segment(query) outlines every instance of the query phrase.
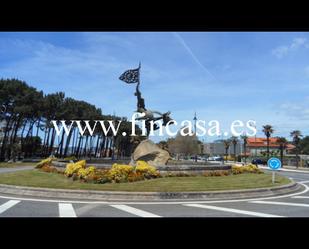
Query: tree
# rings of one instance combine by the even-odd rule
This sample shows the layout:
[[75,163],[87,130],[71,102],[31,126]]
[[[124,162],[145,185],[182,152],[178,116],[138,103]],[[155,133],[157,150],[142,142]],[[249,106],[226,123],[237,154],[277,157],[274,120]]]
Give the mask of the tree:
[[293,144],[295,145],[296,163],[296,167],[298,168],[299,160],[298,156],[299,154],[299,144],[302,136],[301,131],[297,130],[295,130],[291,132],[290,135],[291,136],[293,140]]
[[304,138],[300,140],[299,147],[299,149],[302,154],[306,154],[309,155],[309,136],[305,136]]
[[236,146],[238,142],[238,138],[234,136],[232,136],[231,139],[231,143],[233,144],[234,154],[234,160],[236,163]]
[[231,144],[231,140],[229,139],[225,140],[223,140],[224,145],[225,149],[225,153],[226,161],[227,163],[228,150]]
[[32,137],[28,137],[24,139],[22,146],[22,150],[24,153],[26,158],[27,157],[37,154],[37,152],[41,152],[41,148],[42,142],[40,137],[39,136],[36,136]]
[[[26,82],[16,79],[0,79],[0,102],[1,110],[0,121],[2,134],[0,148],[0,160],[10,159],[16,150],[16,143],[20,144],[21,152],[26,156],[31,156],[36,153],[46,157],[57,147],[56,153],[58,157],[65,157],[69,154],[78,156],[89,156],[93,155],[108,156],[112,151],[116,151],[120,154],[126,155],[130,155],[132,149],[137,143],[128,136],[122,136],[122,132],[126,132],[126,134],[131,134],[131,123],[124,118],[103,114],[101,109],[87,102],[66,97],[64,93],[60,92],[46,94],[30,86]],[[113,120],[114,118],[116,123],[122,120],[119,132],[115,138],[110,129],[108,134],[103,134],[98,128],[98,124],[92,137],[87,131],[80,137],[78,128],[75,122],[67,136],[62,128],[59,138],[57,137],[55,129],[51,122],[53,120],[66,120],[66,125],[70,125],[71,120],[89,120],[92,127],[94,120]],[[136,125],[136,133],[141,134],[140,128]],[[83,129],[86,124],[82,124]]]
[[262,130],[264,133],[267,139],[267,161],[269,158],[269,142],[271,135],[274,131],[273,127],[270,125],[264,125],[263,128],[263,130]]
[[280,157],[280,158],[282,166],[283,168],[283,152],[287,147],[288,142],[286,138],[284,137],[278,137],[277,140],[278,145],[279,143]]
[[246,165],[246,157],[247,143],[248,136],[244,135],[242,135],[241,138],[242,138],[244,143],[243,142],[244,150],[244,162]]
[[[199,146],[197,136],[194,134],[187,135],[183,137],[179,131],[178,133],[174,139],[169,139],[168,142],[168,147],[171,153],[176,154],[182,154],[186,156],[199,153]],[[184,131],[185,134],[189,133],[186,131]]]

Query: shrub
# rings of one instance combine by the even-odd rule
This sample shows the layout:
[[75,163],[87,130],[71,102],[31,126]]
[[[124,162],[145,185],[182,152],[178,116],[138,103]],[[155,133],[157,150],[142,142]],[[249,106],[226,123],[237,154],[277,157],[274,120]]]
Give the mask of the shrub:
[[227,155],[229,156],[225,156],[223,157],[226,162],[226,160],[230,161],[234,161],[235,159],[235,157],[231,155]]
[[74,177],[73,180],[78,178],[86,182],[103,183],[110,182],[114,182],[118,183],[123,182],[130,182],[137,181],[159,177],[161,177],[160,173],[156,169],[156,168],[150,165],[143,161],[138,161],[135,167],[130,165],[120,164],[113,164],[111,170],[101,170],[97,169],[93,166],[87,167],[86,169],[86,161],[82,160],[75,163],[68,163],[64,172],[67,177]]
[[148,164],[147,162],[143,161],[137,161],[135,169],[136,173],[140,173],[141,174],[147,179],[153,178],[160,177],[160,173],[156,170],[156,168]]
[[133,172],[135,171],[129,173],[127,178],[128,182],[132,182],[144,180],[144,176],[143,174],[139,172]]
[[207,171],[209,172],[205,172],[204,171],[203,176],[207,177],[214,176],[226,176],[230,174],[228,171]]
[[56,168],[56,167],[49,165],[45,165],[41,167],[40,170],[41,170],[48,173],[57,173],[58,171]]
[[255,173],[260,174],[264,172],[260,170],[257,166],[253,164],[248,164],[250,165],[243,166],[233,165],[232,168],[232,174],[236,174],[249,173]]
[[108,178],[113,182],[118,182],[116,183],[123,182],[127,181],[128,175],[133,172],[134,168],[133,166],[127,165],[117,164],[113,164],[112,168],[109,170],[108,174]]
[[77,174],[78,173],[80,169],[84,169],[86,165],[86,161],[84,160],[80,160],[82,161],[79,161],[75,163],[69,163],[67,164],[65,172],[64,172],[66,176],[70,177],[71,176],[75,173]]
[[183,172],[171,173],[173,172],[167,172],[169,173],[165,173],[164,176],[165,177],[187,177],[196,176],[196,174],[192,174]]
[[42,160],[38,163],[36,164],[36,168],[42,168],[42,167],[47,165],[50,166],[51,166],[52,161],[56,159],[55,157],[49,157],[47,158]]
[[102,170],[96,169],[95,173],[96,174],[90,175],[85,178],[86,182],[91,182],[103,184],[106,183],[110,182],[112,181],[108,178],[108,174],[109,170]]
[[74,161],[79,160],[74,156],[68,156],[70,157],[65,157],[64,160],[69,161]]
[[87,177],[91,175],[94,175],[96,170],[97,169],[93,166],[91,166],[87,168],[82,168],[78,170],[77,174],[81,179],[85,179]]

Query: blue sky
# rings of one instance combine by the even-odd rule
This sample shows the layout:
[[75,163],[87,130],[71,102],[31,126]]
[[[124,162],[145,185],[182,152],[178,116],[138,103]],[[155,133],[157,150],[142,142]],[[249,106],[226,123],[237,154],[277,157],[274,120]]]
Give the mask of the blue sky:
[[[101,108],[104,113],[130,117],[136,107],[135,86],[126,84],[117,78],[126,70],[134,68],[142,61],[141,78],[141,91],[148,109],[164,112],[171,111],[173,118],[180,121],[186,119],[192,120],[195,110],[199,119],[209,121],[213,119],[219,120],[224,131],[236,119],[244,121],[256,119],[259,136],[263,124],[272,124],[276,130],[274,136],[288,136],[291,130],[299,128],[305,135],[309,135],[309,33],[283,32],[133,32],[126,33],[122,32],[39,32],[35,33],[13,32],[1,32],[0,37],[0,78],[16,77],[47,93],[63,91],[70,97],[87,101]],[[207,137],[206,142],[214,139]]]

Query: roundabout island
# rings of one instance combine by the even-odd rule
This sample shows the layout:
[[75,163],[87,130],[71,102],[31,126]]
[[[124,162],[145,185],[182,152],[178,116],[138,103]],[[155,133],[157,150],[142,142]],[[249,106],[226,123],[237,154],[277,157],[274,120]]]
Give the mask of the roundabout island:
[[247,198],[254,198],[275,196],[294,193],[301,190],[302,186],[283,176],[277,176],[275,183],[272,183],[272,176],[267,172],[262,171],[254,165],[241,166],[233,165],[203,165],[198,166],[178,165],[154,168],[143,161],[138,161],[136,166],[125,165],[115,163],[108,169],[106,165],[92,166],[88,165],[84,159],[73,163],[68,163],[63,167],[64,162],[59,162],[54,158],[48,158],[39,163],[32,169],[9,172],[0,174],[0,195],[20,195],[24,197],[43,198],[56,198],[64,200],[87,201],[183,201],[201,200],[205,201],[214,200],[228,200]]

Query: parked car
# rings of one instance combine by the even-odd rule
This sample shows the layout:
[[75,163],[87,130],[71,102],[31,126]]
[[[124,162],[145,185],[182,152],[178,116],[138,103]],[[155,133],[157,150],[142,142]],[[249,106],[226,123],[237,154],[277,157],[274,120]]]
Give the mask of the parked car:
[[203,158],[199,156],[195,157],[196,156],[191,156],[190,159],[192,161],[202,162],[205,160]]
[[224,160],[223,157],[215,157],[215,161],[223,161]]
[[259,164],[266,165],[267,164],[267,160],[266,159],[262,159],[256,158],[258,159],[253,159],[251,163],[254,164]]
[[206,160],[211,161],[223,161],[223,157],[217,156],[212,156],[214,157],[210,157]]

